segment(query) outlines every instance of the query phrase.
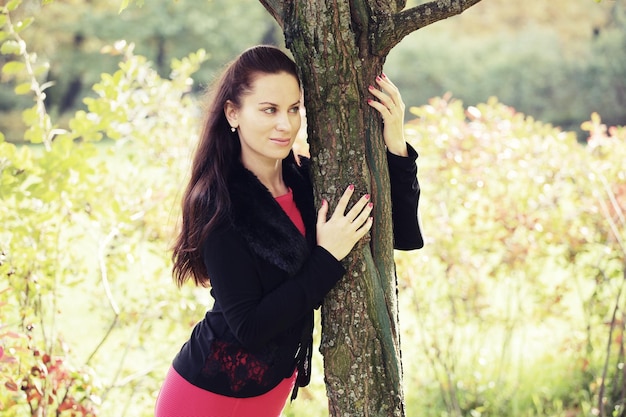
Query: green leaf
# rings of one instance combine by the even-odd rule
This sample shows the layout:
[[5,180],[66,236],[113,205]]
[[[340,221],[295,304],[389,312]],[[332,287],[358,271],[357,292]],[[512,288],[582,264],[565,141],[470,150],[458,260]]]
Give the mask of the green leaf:
[[10,0],[6,5],[6,10],[11,11],[13,11],[17,9],[17,7],[19,7],[22,2],[21,0]]
[[121,4],[118,12],[120,13],[124,11],[128,6],[130,2],[129,0],[123,0]]
[[22,119],[27,126],[38,124],[39,119],[36,105],[27,109],[23,110],[22,115]]
[[15,25],[15,29],[18,33],[24,30],[30,26],[33,23],[34,19],[33,17],[28,17],[23,20],[16,23]]
[[45,133],[41,127],[37,125],[33,125],[26,131],[24,135],[24,139],[34,144],[43,143],[44,141],[44,137]]
[[135,3],[138,7],[142,7],[144,3],[144,1],[142,0],[122,0],[122,2],[120,6],[119,13],[123,12],[130,4]]
[[31,85],[33,85],[29,82],[25,82],[27,83],[22,83],[16,86],[14,90],[15,94],[20,95],[25,95],[30,93],[31,91]]
[[2,73],[6,75],[13,75],[18,74],[25,70],[25,63],[16,61],[12,61],[7,63],[2,67]]
[[8,55],[13,54],[17,55],[22,53],[24,48],[22,44],[17,41],[13,40],[9,40],[5,42],[4,42],[0,48],[0,52],[4,55]]

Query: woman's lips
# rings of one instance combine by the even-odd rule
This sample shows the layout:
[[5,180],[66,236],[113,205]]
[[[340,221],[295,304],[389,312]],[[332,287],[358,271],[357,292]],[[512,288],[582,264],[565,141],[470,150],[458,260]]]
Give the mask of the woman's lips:
[[275,143],[281,146],[286,146],[290,144],[291,140],[288,138],[271,138],[270,140],[274,143]]

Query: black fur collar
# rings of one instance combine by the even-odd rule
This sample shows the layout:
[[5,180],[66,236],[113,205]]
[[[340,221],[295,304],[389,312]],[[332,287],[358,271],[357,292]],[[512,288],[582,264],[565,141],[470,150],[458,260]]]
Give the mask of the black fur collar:
[[294,200],[301,213],[306,229],[306,239],[298,230],[267,189],[252,172],[248,170],[240,163],[233,166],[229,179],[229,189],[231,201],[231,221],[235,230],[241,234],[255,254],[292,276],[299,270],[307,257],[315,241],[315,210],[310,180],[308,176],[308,161],[304,160],[302,166],[297,165],[292,153],[283,162],[283,175],[286,185],[292,189]]

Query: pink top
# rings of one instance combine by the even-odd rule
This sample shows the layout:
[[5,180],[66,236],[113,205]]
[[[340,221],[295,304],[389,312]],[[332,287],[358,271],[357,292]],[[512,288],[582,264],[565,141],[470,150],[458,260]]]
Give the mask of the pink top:
[[306,231],[300,212],[297,207],[293,199],[293,193],[290,187],[287,193],[281,196],[275,197],[275,199],[291,220],[300,232],[304,235]]

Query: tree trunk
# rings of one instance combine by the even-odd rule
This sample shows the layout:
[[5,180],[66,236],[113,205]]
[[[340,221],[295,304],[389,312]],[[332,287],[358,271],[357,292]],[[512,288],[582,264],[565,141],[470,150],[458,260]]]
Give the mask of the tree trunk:
[[405,0],[361,0],[341,1],[319,0],[260,0],[283,29],[287,46],[291,51],[301,72],[307,112],[308,132],[317,205],[326,197],[332,208],[348,184],[356,184],[356,195],[370,193],[374,204],[374,224],[370,239],[360,243],[344,261],[347,274],[327,296],[322,308],[322,341],[320,349],[324,358],[325,377],[331,417],[387,416],[405,416],[398,323],[397,288],[394,261],[389,178],[380,116],[367,103],[368,87],[381,72],[388,52],[406,35],[419,28],[462,11],[481,0],[457,0],[435,1],[404,11]]
[[[395,298],[395,286],[388,177],[385,151],[379,117],[366,103],[367,88],[382,71],[384,58],[369,56],[361,58],[354,37],[350,32],[349,10],[324,9],[311,3],[306,14],[298,19],[317,23],[313,29],[293,36],[290,47],[302,72],[304,83],[314,182],[319,200],[325,198],[333,204],[350,183],[356,184],[356,196],[369,192],[375,205],[373,215],[376,220],[370,241],[360,245],[346,260],[347,274],[325,300],[322,310],[323,333],[321,346],[331,416],[343,416],[348,409],[351,416],[403,416],[399,341],[397,335],[397,304]],[[315,43],[318,37],[333,38],[334,46],[325,50]],[[321,62],[311,61],[311,51],[316,51]],[[330,6],[338,8],[349,6],[345,3]]]
[[[356,196],[369,192],[374,203],[373,215],[376,220],[370,240],[362,243],[345,261],[348,272],[326,299],[322,309],[322,343],[320,349],[324,358],[325,377],[330,410],[332,416],[383,416],[403,416],[402,376],[398,335],[389,186],[385,150],[379,116],[366,104],[367,88],[382,71],[384,57],[361,56],[350,28],[348,4],[333,4],[329,10],[310,1],[308,10],[301,10],[297,21],[316,22],[316,26],[295,34],[290,27],[284,31],[292,35],[290,48],[302,72],[312,159],[312,171],[318,202],[325,198],[333,204],[350,183],[356,184]],[[335,45],[325,50],[317,38],[332,38]],[[311,52],[318,58],[311,61]]]

